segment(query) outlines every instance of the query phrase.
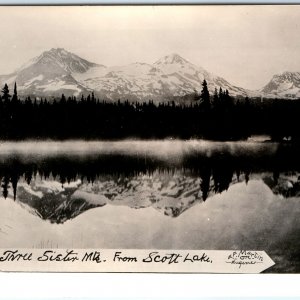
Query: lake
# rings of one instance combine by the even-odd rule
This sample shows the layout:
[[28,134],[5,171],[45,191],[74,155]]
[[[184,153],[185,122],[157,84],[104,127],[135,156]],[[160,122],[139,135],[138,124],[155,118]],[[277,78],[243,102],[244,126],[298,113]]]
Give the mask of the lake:
[[300,223],[299,219],[300,205],[300,168],[299,147],[290,143],[283,144],[251,141],[245,142],[213,142],[192,140],[188,141],[167,140],[163,141],[127,141],[114,142],[89,142],[79,141],[57,142],[5,142],[0,144],[0,172],[2,197],[0,201],[0,247],[41,248],[71,248],[190,249],[218,249],[222,250],[237,249],[264,250],[277,263],[266,272],[300,272]]

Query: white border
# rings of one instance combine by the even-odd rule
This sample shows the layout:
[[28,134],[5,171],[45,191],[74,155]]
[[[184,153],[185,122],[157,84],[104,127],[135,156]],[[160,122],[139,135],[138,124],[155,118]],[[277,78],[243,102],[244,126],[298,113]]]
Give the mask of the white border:
[[[41,299],[45,300],[54,299],[80,299],[84,300],[89,298],[98,299],[187,299],[202,299],[210,297],[225,297],[229,299],[255,297],[260,300],[272,297],[276,299],[286,299],[290,297],[296,297],[300,300],[300,274],[294,275],[261,274],[257,275],[227,275],[183,274],[93,274],[31,273],[0,273],[0,299]],[[7,4],[69,4],[152,4],[225,4],[230,2],[223,0],[208,1],[194,0],[185,1],[173,0],[154,1],[150,0],[137,1],[131,0],[116,1],[110,0],[91,0],[83,2],[82,0],[69,1],[63,0],[0,0],[0,5]],[[276,1],[244,1],[232,0],[229,4],[254,4],[261,3],[268,4],[300,4],[300,0]]]
[[210,5],[217,4],[281,4],[285,5],[290,4],[300,4],[300,0],[288,0],[284,1],[280,0],[233,0],[230,1],[226,0],[84,0],[86,1],[80,0],[0,0],[0,5],[102,5],[138,5],[149,4],[147,5],[176,4],[180,4],[184,5],[193,4],[206,4]]
[[284,299],[291,297],[296,297],[300,295],[299,280],[299,275],[206,275],[176,274],[172,275],[160,274],[55,274],[35,273],[31,274],[17,273],[0,274],[1,291],[0,299],[42,299],[47,300],[54,299],[87,299],[91,298],[98,299],[111,299],[115,298],[120,299],[182,299],[186,300],[191,299],[202,299],[210,297],[220,297],[224,298],[243,297],[249,298],[257,297],[265,299],[270,297]]

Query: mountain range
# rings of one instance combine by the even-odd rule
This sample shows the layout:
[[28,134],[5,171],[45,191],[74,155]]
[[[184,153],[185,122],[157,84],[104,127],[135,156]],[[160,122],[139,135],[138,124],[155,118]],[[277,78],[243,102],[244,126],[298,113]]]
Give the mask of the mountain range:
[[12,86],[16,81],[18,86],[18,92],[20,96],[55,97],[65,94],[67,96],[77,96],[94,92],[97,97],[108,100],[126,99],[135,100],[150,100],[159,101],[188,96],[197,96],[201,89],[201,84],[205,78],[208,84],[209,91],[213,93],[216,88],[228,89],[231,96],[278,98],[295,98],[300,97],[300,72],[286,72],[274,76],[268,84],[260,90],[252,91],[231,84],[223,78],[209,72],[203,68],[192,63],[175,53],[163,57],[152,64],[138,62],[127,65],[110,67],[90,62],[62,48],[53,48],[32,59],[9,75],[0,75],[0,82]]
[[[63,185],[58,181],[37,180],[30,183],[29,185],[25,182],[19,184],[17,202],[25,206],[32,213],[45,220],[49,220],[53,223],[63,223],[78,216],[88,210],[106,205],[119,206],[126,206],[136,209],[144,209],[150,206],[166,216],[173,217],[177,217],[189,209],[196,205],[210,200],[216,193],[216,186],[213,179],[210,177],[208,189],[207,198],[203,198],[203,192],[201,189],[202,179],[196,177],[180,176],[177,174],[168,176],[156,174],[151,179],[146,176],[136,176],[132,178],[126,178],[123,183],[117,178],[109,180],[102,178],[92,183],[83,182],[79,179],[73,182]],[[272,173],[264,173],[260,174],[251,174],[251,179],[260,181],[266,185],[274,194],[286,199],[299,196],[300,192],[300,183],[298,179],[299,174],[293,175],[283,175],[275,181]],[[238,176],[234,175],[228,188],[241,182],[245,182],[245,173]],[[10,194],[11,199],[14,196]]]

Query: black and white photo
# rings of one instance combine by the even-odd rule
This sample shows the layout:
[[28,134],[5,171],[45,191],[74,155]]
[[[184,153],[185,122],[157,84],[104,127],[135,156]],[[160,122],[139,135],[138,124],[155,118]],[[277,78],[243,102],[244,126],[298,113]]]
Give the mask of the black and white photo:
[[[106,271],[158,271],[134,262],[161,263],[162,272],[202,272],[195,267],[200,262],[207,265],[203,272],[214,272],[215,265],[233,267],[232,271],[216,266],[216,272],[241,272],[300,273],[300,235],[300,134],[299,127],[300,105],[300,5],[220,5],[138,6],[0,6],[0,27],[2,32],[0,47],[0,173],[1,187],[0,210],[0,269],[20,271],[36,253],[37,265],[27,269],[38,271],[41,261],[55,261],[53,268],[45,263],[42,271],[72,270],[71,266],[61,270],[57,262],[93,261],[110,264]],[[251,265],[263,264],[267,259],[269,264],[265,268],[251,269]],[[133,264],[125,270],[119,263]],[[176,268],[177,263],[185,263],[185,268]],[[86,271],[77,266],[74,271]],[[21,265],[9,267],[10,262]]]

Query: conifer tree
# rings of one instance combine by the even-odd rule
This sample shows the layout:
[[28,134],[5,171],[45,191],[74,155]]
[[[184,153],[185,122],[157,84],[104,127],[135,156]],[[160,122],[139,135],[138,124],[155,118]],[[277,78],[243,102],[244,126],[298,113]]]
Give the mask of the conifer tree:
[[9,93],[9,89],[7,84],[5,82],[5,84],[2,90],[2,95],[3,93],[2,99],[3,99],[5,103],[9,103],[11,96]]
[[215,88],[213,99],[213,104],[215,107],[218,106],[218,102],[219,100],[217,88]]
[[202,101],[202,102],[204,109],[209,109],[210,107],[210,97],[209,92],[207,87],[207,83],[205,79],[204,79],[202,84],[202,88],[200,96],[200,98]]
[[62,94],[61,99],[61,104],[64,104],[62,105],[66,104],[66,98],[64,94]]
[[224,99],[225,105],[227,109],[231,109],[233,104],[232,99],[229,94],[229,92],[227,88],[224,92],[224,97],[223,95]]
[[18,101],[17,90],[17,85],[15,81],[14,88],[14,92],[12,98],[12,102],[16,103]]
[[223,91],[221,87],[219,89],[219,100],[221,101],[223,98]]

